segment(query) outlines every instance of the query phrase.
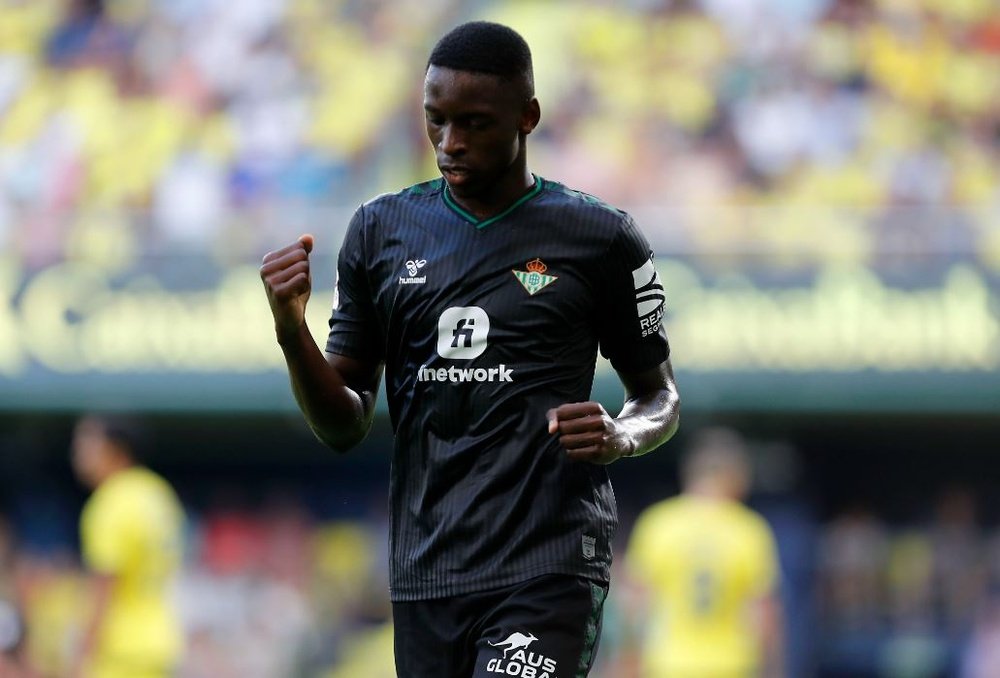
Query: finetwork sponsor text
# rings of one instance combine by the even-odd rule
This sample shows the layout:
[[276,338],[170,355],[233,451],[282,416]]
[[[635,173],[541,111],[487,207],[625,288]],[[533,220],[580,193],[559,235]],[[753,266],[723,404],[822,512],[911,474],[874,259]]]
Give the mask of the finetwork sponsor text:
[[464,382],[501,382],[512,383],[513,370],[502,364],[496,367],[486,368],[461,368],[456,366],[436,368],[421,366],[418,371],[418,381],[424,382],[431,381],[459,383]]

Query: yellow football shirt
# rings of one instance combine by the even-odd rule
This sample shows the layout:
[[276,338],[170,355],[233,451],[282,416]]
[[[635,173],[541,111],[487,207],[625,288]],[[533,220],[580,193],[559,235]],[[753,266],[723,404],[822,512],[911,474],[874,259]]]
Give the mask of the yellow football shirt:
[[81,520],[81,537],[84,560],[90,571],[116,577],[88,675],[97,678],[149,678],[166,675],[179,661],[183,646],[180,621],[170,602],[170,584],[180,565],[183,511],[173,489],[161,477],[145,468],[134,467],[115,474],[96,489],[84,509]]
[[657,503],[640,516],[633,531],[627,555],[630,572],[649,588],[651,617],[643,656],[644,676],[660,678],[739,678],[755,675],[761,660],[749,604],[773,590],[777,569],[774,539],[769,527],[759,515],[739,503],[683,496]]

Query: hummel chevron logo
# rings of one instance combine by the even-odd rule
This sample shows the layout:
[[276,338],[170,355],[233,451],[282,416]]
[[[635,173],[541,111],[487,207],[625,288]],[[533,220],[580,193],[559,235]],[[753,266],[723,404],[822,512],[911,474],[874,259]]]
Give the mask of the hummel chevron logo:
[[425,284],[427,279],[426,275],[418,276],[418,272],[426,265],[427,261],[424,259],[414,259],[405,261],[405,266],[409,276],[399,276],[399,285],[421,284]]
[[526,264],[527,271],[511,270],[514,275],[530,295],[534,295],[542,289],[558,279],[556,276],[546,275],[547,267],[538,257]]

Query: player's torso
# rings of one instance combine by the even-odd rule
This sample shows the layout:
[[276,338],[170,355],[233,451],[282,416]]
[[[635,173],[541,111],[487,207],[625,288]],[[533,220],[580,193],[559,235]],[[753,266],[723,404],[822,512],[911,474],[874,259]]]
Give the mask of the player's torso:
[[671,665],[714,665],[721,661],[719,648],[725,648],[725,665],[749,665],[756,661],[747,609],[753,598],[753,571],[759,569],[755,560],[758,556],[751,542],[752,535],[745,508],[734,505],[716,505],[699,500],[681,499],[676,502],[672,513],[662,526],[663,541],[673,544],[664,557],[664,578],[660,587],[662,619],[658,621],[665,630],[663,638],[667,638]]
[[[506,218],[479,228],[444,208],[439,195],[439,203],[397,212],[391,222],[382,221],[379,242],[372,259],[371,275],[376,311],[383,324],[386,341],[387,386],[391,403],[419,400],[422,410],[439,416],[434,425],[446,429],[452,421],[466,429],[500,401],[517,394],[520,399],[541,389],[560,395],[589,390],[597,344],[595,286],[600,284],[598,272],[601,254],[607,246],[607,231],[579,229],[542,196],[524,204]],[[461,432],[440,430],[446,436]]]
[[737,506],[717,505],[713,502],[685,499],[663,525],[664,542],[669,539],[673,546],[665,556],[665,578],[663,590],[671,597],[673,607],[696,620],[700,618],[722,620],[738,617],[749,596],[752,585],[750,572],[756,569],[756,564],[747,561],[756,558],[756,551],[751,547],[747,521],[743,508]]
[[401,194],[364,206],[366,280],[386,364],[386,391],[396,435],[391,486],[393,575],[393,600],[454,595],[513,583],[543,573],[579,574],[605,580],[610,561],[610,543],[617,520],[610,486],[604,468],[568,461],[556,438],[547,432],[546,411],[563,403],[588,400],[592,385],[601,316],[602,261],[621,217],[555,190],[540,191],[498,220],[479,226],[447,206],[441,191],[416,196]]
[[[120,541],[120,549],[125,554],[109,600],[98,648],[100,657],[105,658],[135,654],[143,659],[153,657],[157,663],[175,660],[180,648],[179,622],[167,598],[169,584],[179,569],[181,558],[181,532],[182,510],[173,491],[160,477],[145,469],[137,468],[123,472],[99,489],[92,500],[92,508],[84,535],[85,539],[112,538]],[[121,515],[129,515],[129,520],[123,523]]]

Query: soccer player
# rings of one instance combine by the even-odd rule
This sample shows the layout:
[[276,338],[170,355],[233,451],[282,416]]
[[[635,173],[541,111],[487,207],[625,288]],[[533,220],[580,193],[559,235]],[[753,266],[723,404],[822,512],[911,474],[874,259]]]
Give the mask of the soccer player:
[[[586,675],[594,659],[618,516],[605,464],[651,451],[675,433],[679,403],[661,321],[664,297],[645,238],[628,215],[594,198],[528,172],[525,141],[540,120],[528,45],[515,31],[495,23],[473,22],[456,27],[436,44],[426,65],[423,102],[426,128],[442,177],[364,203],[354,214],[340,252],[336,293],[325,357],[312,339],[303,317],[310,290],[309,256],[314,240],[309,235],[264,257],[261,273],[295,396],[315,435],[334,449],[346,450],[364,438],[372,420],[376,393],[383,369],[395,442],[390,488],[390,578],[397,673],[408,678],[510,675],[553,678]],[[617,417],[589,399],[598,348],[610,360],[624,384],[626,403]]]
[[94,490],[81,516],[81,543],[85,563],[92,575],[94,601],[76,668],[77,675],[93,678],[167,678],[178,668],[182,647],[182,632],[177,614],[171,605],[169,586],[180,565],[182,509],[174,491],[164,479],[136,462],[141,430],[131,419],[108,416],[87,416],[77,424],[72,443],[73,468],[82,482]]
[[775,591],[777,567],[773,534],[764,519],[740,502],[748,490],[749,469],[741,438],[729,429],[712,429],[699,433],[682,467],[683,494],[648,507],[637,520],[625,559],[636,580],[648,590],[650,621],[643,660],[643,676],[662,678],[743,678],[781,675],[779,605]]

